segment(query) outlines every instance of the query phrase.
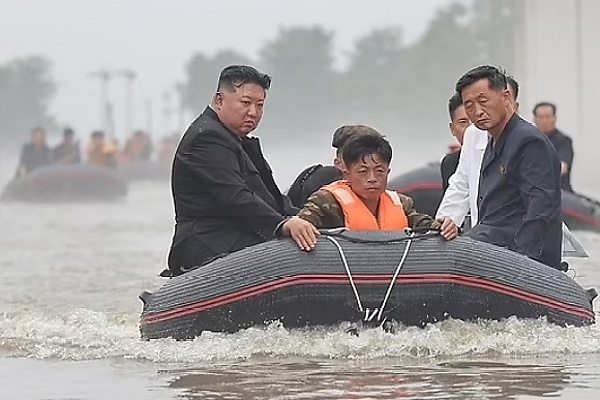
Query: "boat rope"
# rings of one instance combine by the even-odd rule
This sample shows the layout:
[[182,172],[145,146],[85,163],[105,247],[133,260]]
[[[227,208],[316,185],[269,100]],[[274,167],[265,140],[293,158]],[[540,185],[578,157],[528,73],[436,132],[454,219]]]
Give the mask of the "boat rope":
[[338,241],[334,237],[326,235],[325,238],[331,241],[336,247],[341,258],[343,264],[345,268],[347,276],[348,276],[350,284],[356,299],[358,306],[358,308],[361,313],[364,312],[363,306],[351,273],[348,263],[342,248]]
[[[332,242],[337,249],[349,280],[353,292],[357,302],[359,312],[364,313],[364,320],[371,322],[377,315],[377,322],[382,320],[383,313],[388,301],[395,282],[406,260],[414,237],[416,233],[409,229],[404,230],[408,234],[408,239],[401,258],[396,268],[380,307],[373,310],[365,309],[363,306],[346,257],[342,248],[338,241],[333,236],[325,235],[324,237]],[[381,322],[384,323],[385,319]]]
[[381,320],[383,313],[384,309],[386,305],[392,290],[395,282],[404,264],[411,246],[413,237],[416,234],[412,231],[407,231],[409,238],[406,243],[405,249],[396,269],[393,277],[391,281],[380,308],[379,313],[377,319]]

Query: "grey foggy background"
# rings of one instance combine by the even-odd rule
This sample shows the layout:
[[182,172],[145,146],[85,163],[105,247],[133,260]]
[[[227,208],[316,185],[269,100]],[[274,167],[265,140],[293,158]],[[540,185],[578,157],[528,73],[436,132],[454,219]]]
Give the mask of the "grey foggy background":
[[[279,28],[292,25],[319,25],[335,31],[336,66],[343,66],[346,61],[345,53],[350,50],[355,39],[375,28],[390,25],[402,25],[407,40],[414,40],[425,28],[437,7],[450,2],[446,0],[430,0],[415,2],[400,2],[392,0],[378,0],[374,2],[349,1],[287,0],[263,0],[259,1],[229,0],[212,1],[180,0],[171,1],[119,0],[96,1],[60,0],[53,1],[27,0],[17,2],[3,0],[0,16],[0,62],[37,53],[53,61],[53,74],[58,85],[58,91],[51,106],[52,113],[61,121],[72,124],[81,132],[87,132],[98,126],[99,84],[87,76],[89,72],[103,68],[131,68],[139,73],[135,86],[136,105],[133,126],[146,127],[144,100],[152,99],[156,125],[162,125],[159,116],[163,92],[173,92],[175,82],[184,78],[184,65],[196,50],[211,54],[222,48],[232,48],[252,58],[264,42],[274,36]],[[122,82],[115,82],[110,86],[114,101],[122,100]],[[122,128],[121,116],[117,115],[118,130]],[[121,114],[117,103],[115,112]],[[274,76],[274,91],[277,81]]]
[[[257,130],[282,188],[308,163],[331,161],[330,137],[333,130],[343,123],[369,123],[389,137],[395,149],[394,171],[402,171],[442,157],[452,140],[448,132],[446,104],[457,78],[468,68],[481,63],[495,63],[507,68],[522,83],[522,115],[531,120],[531,105],[540,100],[556,101],[559,106],[559,126],[576,139],[575,183],[597,184],[586,172],[596,162],[592,115],[596,98],[589,95],[599,83],[588,80],[594,65],[598,51],[581,44],[583,36],[593,37],[594,16],[600,15],[596,1],[580,0],[566,3],[559,0],[492,1],[488,0],[358,1],[273,0],[247,1],[153,1],[131,0],[90,1],[58,0],[52,2],[29,0],[15,2],[2,0],[0,18],[0,65],[29,56],[41,56],[50,61],[48,78],[55,82],[55,93],[49,99],[48,114],[57,122],[50,127],[50,144],[56,144],[62,125],[73,125],[83,146],[87,143],[91,130],[102,126],[99,81],[88,75],[100,69],[130,69],[135,71],[131,127],[148,130],[155,139],[183,130],[208,101],[217,73],[203,74],[209,84],[196,87],[196,102],[183,111],[175,85],[189,83],[185,67],[198,53],[209,58],[223,50],[233,50],[274,76],[263,125]],[[315,83],[314,98],[288,102],[282,97],[293,96],[286,69],[261,64],[261,50],[285,29],[309,30],[315,27],[331,35],[333,72],[344,80],[335,89],[345,91],[349,83],[365,83],[348,89],[348,95],[327,101],[328,90]],[[387,89],[370,84],[369,67],[355,78],[346,76],[358,41],[376,30],[397,35],[405,56],[385,73],[398,106],[385,99]],[[113,107],[114,135],[122,142],[126,135],[126,85],[123,79],[111,79],[107,96]],[[0,118],[0,178],[4,183],[13,171],[18,144],[28,139],[28,130],[9,133],[14,138],[22,134],[22,140],[5,141],[4,122]],[[468,29],[472,37],[463,36]],[[380,110],[387,103],[391,108]]]

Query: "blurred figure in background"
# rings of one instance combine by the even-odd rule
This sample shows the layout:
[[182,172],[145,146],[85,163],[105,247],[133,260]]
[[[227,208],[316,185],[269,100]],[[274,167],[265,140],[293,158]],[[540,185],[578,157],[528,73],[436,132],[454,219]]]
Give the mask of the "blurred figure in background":
[[158,162],[161,164],[166,165],[170,168],[179,142],[180,136],[177,132],[175,134],[168,136],[164,137],[161,139],[158,151]]
[[127,140],[122,153],[122,162],[129,163],[141,161],[149,161],[152,153],[153,147],[149,135],[142,131],[136,131],[131,138]]
[[94,131],[91,136],[91,140],[88,146],[87,151],[88,162],[92,164],[109,167],[116,167],[117,163],[116,154],[117,156],[117,147],[113,144],[106,141],[104,132],[100,131]]
[[46,143],[46,131],[40,127],[36,127],[31,132],[31,140],[23,146],[16,174],[16,178],[24,177],[25,176],[35,169],[41,167],[48,165],[51,161],[50,156],[50,150]]
[[54,163],[67,164],[72,164],[81,162],[79,143],[74,141],[74,132],[72,128],[66,127],[63,132],[63,142],[54,148],[52,152],[52,160]]
[[535,124],[549,139],[557,150],[561,164],[561,188],[573,193],[571,182],[571,171],[574,157],[574,153],[572,139],[556,128],[556,105],[548,102],[541,102],[536,105],[533,111]]

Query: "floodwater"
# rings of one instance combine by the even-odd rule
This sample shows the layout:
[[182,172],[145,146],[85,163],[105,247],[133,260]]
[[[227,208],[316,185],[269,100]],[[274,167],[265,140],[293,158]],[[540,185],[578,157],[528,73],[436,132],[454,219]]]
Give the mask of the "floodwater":
[[[560,328],[540,320],[467,323],[450,320],[423,328],[405,328],[392,335],[376,329],[352,337],[339,328],[287,330],[276,324],[232,334],[207,333],[193,341],[179,342],[170,340],[142,341],[138,332],[141,303],[137,297],[142,290],[157,288],[163,280],[156,275],[163,269],[174,222],[168,183],[132,185],[128,198],[120,203],[84,205],[0,204],[0,399],[128,399],[529,399],[545,397],[572,399],[600,399],[600,324],[583,328]],[[576,233],[592,257],[570,261],[577,273],[576,280],[586,287],[600,287],[600,234]],[[587,192],[599,198],[600,192]]]

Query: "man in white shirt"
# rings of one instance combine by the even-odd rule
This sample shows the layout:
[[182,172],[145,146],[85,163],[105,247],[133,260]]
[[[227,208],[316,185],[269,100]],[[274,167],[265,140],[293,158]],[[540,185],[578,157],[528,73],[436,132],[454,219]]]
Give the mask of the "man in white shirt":
[[[468,227],[476,225],[478,221],[478,211],[477,202],[480,172],[482,159],[489,140],[488,133],[477,128],[473,123],[465,131],[458,164],[456,171],[449,179],[449,184],[436,214],[436,218],[445,217],[451,218],[457,226],[461,226],[470,211],[470,223]],[[562,227],[563,235],[563,256],[580,257],[589,257],[581,244],[568,229],[563,221]],[[519,111],[518,93],[519,85],[513,77],[507,76],[508,89],[512,96],[512,105],[517,115]]]

